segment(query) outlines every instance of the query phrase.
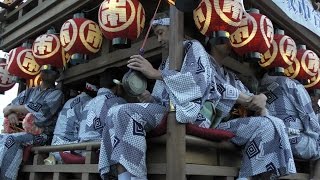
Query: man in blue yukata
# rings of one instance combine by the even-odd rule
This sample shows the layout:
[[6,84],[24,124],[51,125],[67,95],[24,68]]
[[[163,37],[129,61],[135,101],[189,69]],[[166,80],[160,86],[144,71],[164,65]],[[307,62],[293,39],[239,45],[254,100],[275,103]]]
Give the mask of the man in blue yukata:
[[[201,113],[202,106],[209,103],[221,110],[223,115],[227,115],[235,103],[241,103],[260,114],[265,114],[265,102],[267,98],[263,95],[255,95],[247,94],[230,83],[232,77],[218,72],[219,68],[213,62],[213,58],[208,55],[204,48],[197,40],[184,41],[185,54],[181,71],[169,70],[168,66],[170,59],[165,59],[158,69],[154,69],[148,60],[139,55],[135,55],[131,56],[127,66],[144,74],[147,78],[157,80],[151,95],[147,90],[138,98],[141,103],[130,103],[113,107],[109,111],[105,121],[105,126],[102,134],[103,138],[101,146],[99,161],[99,169],[102,179],[109,172],[111,165],[116,165],[118,170],[118,180],[147,180],[146,155],[146,132],[156,127],[161,121],[169,107],[169,101],[172,101],[176,109],[176,118],[178,122],[195,124],[201,127],[209,128],[213,126],[211,118]],[[270,171],[278,176],[293,173],[295,173],[295,168],[288,138],[285,132],[285,127],[281,120],[274,117],[266,116],[255,116],[257,117],[244,118],[232,120],[225,123],[215,124],[216,128],[232,131],[236,136],[231,141],[236,144],[245,147],[244,152],[242,165],[240,171],[239,178],[246,178]],[[170,19],[167,14],[159,13],[152,23],[154,32],[157,37],[158,41],[164,49],[168,50],[169,46],[169,31]],[[254,147],[255,151],[251,151]]]
[[[267,107],[270,114],[279,118],[282,119],[286,127],[293,154],[297,158],[316,161],[314,172],[315,172],[313,179],[320,179],[320,138],[319,140],[320,130],[319,119],[313,108],[313,103],[308,93],[302,84],[298,81],[285,76],[284,74],[275,74],[272,71],[265,74],[261,82],[261,90],[265,93],[268,98],[267,103]],[[318,104],[315,97],[314,100],[314,104]],[[283,69],[282,67],[278,67],[278,69]]]
[[35,128],[43,130],[38,134],[33,134],[32,131],[8,134],[0,134],[0,180],[14,180],[17,178],[18,170],[22,160],[23,147],[29,145],[42,145],[46,144],[48,140],[52,138],[52,134],[55,126],[57,114],[62,106],[63,100],[63,92],[55,88],[55,80],[59,77],[59,72],[53,67],[47,65],[42,67],[40,76],[42,80],[41,86],[27,89],[20,93],[3,111],[5,118],[6,116],[11,124],[18,124],[18,116],[28,116],[32,118],[32,124]]

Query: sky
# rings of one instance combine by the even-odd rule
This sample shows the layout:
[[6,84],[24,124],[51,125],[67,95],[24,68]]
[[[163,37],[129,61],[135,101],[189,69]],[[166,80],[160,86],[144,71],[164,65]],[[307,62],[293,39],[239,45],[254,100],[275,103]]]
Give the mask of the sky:
[[18,89],[18,84],[14,84],[16,85],[11,89],[7,91],[6,91],[4,95],[0,94],[0,132],[3,129],[3,125],[2,127],[3,121],[3,108],[7,106],[17,95]]

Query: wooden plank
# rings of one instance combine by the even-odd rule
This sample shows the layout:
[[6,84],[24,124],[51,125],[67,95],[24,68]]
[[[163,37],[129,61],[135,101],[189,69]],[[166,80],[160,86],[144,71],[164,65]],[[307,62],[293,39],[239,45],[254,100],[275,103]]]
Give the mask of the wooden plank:
[[87,165],[81,164],[59,164],[57,165],[27,165],[23,166],[22,171],[23,172],[49,172],[56,173],[54,172],[67,173],[80,173],[78,172],[85,173],[98,173],[98,164],[85,164]]
[[260,0],[258,1],[254,0],[250,0],[250,4],[251,3],[257,8],[270,19],[275,23],[285,30],[286,35],[287,34],[295,40],[296,40],[296,43],[299,42],[303,44],[306,44],[308,49],[310,49],[317,53],[319,56],[320,52],[320,37],[303,26],[297,23],[288,17],[276,4],[269,0]]
[[[142,44],[142,40],[138,42],[133,44],[130,49],[120,49],[106,54],[104,49],[101,56],[91,60],[87,63],[74,66],[68,69],[63,73],[58,81],[62,81],[64,85],[87,77],[103,72],[107,67],[114,67],[112,66],[118,67],[127,64],[127,60],[129,60],[129,58],[134,52],[138,53],[140,48]],[[148,38],[145,48],[145,52],[144,57],[147,58],[154,56],[161,53],[161,46],[157,41],[155,36]]]
[[[167,159],[167,166],[166,171],[167,169],[166,178],[168,180],[185,180],[186,176],[185,163],[186,163],[185,158],[186,150],[185,133],[186,129],[185,124],[178,124],[176,120],[176,114],[171,108],[168,116],[167,133],[168,137],[167,138],[167,145],[166,147],[167,151],[166,155]],[[169,68],[173,70],[180,70],[183,58],[183,46],[182,41],[183,43],[184,29],[184,14],[178,10],[174,6],[170,6],[170,26],[169,57]]]
[[[234,167],[218,166],[199,165],[193,164],[186,164],[186,174],[189,175],[195,175],[214,176],[223,176],[234,177],[238,176],[238,173],[239,169]],[[149,174],[166,174],[166,164],[164,163],[151,163],[147,165],[148,173]]]
[[[47,29],[48,27],[57,22],[63,20],[71,14],[78,9],[85,6],[88,3],[92,1],[88,0],[80,0],[82,1],[74,0],[52,0],[48,1],[48,0],[43,2],[39,8],[31,11],[20,19],[9,26],[5,27],[5,32],[1,36],[5,38],[1,42],[0,48],[6,51],[22,43],[26,39],[37,35]],[[53,7],[55,8],[49,8],[56,2],[60,2]],[[24,23],[24,25],[17,29],[20,25]]]
[[196,175],[215,176],[225,176],[234,177],[238,176],[238,173],[239,169],[234,167],[218,166],[199,165],[191,164],[187,164],[186,167],[186,174],[189,175]]
[[97,142],[87,142],[74,144],[60,145],[42,146],[34,147],[30,150],[36,152],[55,152],[59,151],[74,150],[86,150],[88,146],[90,146],[95,149],[101,148],[100,147],[101,142],[99,141],[95,141]]
[[295,173],[297,174],[293,174],[281,177],[278,179],[289,179],[302,180],[306,180],[310,179],[310,175],[305,173]]

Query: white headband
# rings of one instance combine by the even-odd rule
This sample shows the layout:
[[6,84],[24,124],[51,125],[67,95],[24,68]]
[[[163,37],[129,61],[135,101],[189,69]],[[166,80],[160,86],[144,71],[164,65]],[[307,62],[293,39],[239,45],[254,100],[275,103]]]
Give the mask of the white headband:
[[154,20],[152,22],[152,26],[158,25],[169,26],[170,24],[170,18],[164,18],[160,19]]

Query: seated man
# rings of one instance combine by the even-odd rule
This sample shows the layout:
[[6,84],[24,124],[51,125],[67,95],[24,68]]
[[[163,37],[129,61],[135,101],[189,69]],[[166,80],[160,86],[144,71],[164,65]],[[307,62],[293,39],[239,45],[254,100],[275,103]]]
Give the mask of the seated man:
[[46,69],[42,69],[40,73],[42,81],[41,85],[37,87],[27,89],[19,94],[3,111],[5,118],[6,116],[11,124],[18,124],[18,115],[28,115],[32,120],[32,125],[36,128],[41,128],[43,132],[41,134],[35,135],[32,130],[28,129],[24,132],[8,134],[0,134],[0,179],[16,179],[19,167],[22,160],[23,147],[27,145],[44,145],[52,136],[56,121],[57,114],[62,106],[63,99],[63,95],[61,91],[55,88],[55,81],[59,75],[57,71]]
[[[64,104],[63,108],[60,112],[57,121],[51,145],[62,145],[67,144],[78,143],[78,136],[80,124],[81,117],[83,110],[84,106],[93,98],[89,95],[85,92],[85,91],[75,97],[70,99]],[[48,165],[52,165],[56,164],[56,160],[57,161],[62,164],[62,160],[58,152],[52,152],[47,159],[44,160],[45,164]],[[71,93],[75,93],[75,91],[71,89]]]
[[[302,84],[296,80],[291,79],[285,76],[277,76],[266,73],[263,78],[261,82],[262,89],[268,97],[267,103],[267,107],[270,114],[279,118],[282,119],[287,128],[288,133],[290,142],[294,156],[299,158],[306,159],[316,160],[320,158],[320,149],[319,142],[320,127],[318,118],[315,113],[312,107],[312,103],[310,97],[308,93]],[[320,179],[319,175],[313,178]]]
[[[168,66],[170,59],[165,59],[160,66],[159,70],[153,68],[149,61],[139,55],[133,55],[128,62],[128,67],[141,72],[148,78],[156,80],[152,95],[147,91],[139,97],[141,103],[130,103],[113,107],[109,111],[104,120],[105,124],[99,159],[99,170],[102,178],[105,178],[110,169],[111,164],[117,166],[119,180],[147,180],[146,153],[146,144],[145,133],[158,125],[169,108],[169,103],[172,102],[176,110],[176,118],[178,122],[195,124],[201,127],[210,128],[212,124],[212,117],[200,112],[204,104],[209,103],[214,106],[223,101],[220,105],[224,114],[228,114],[232,106],[237,102],[244,104],[251,109],[256,111],[261,114],[265,113],[265,103],[266,97],[263,95],[249,96],[240,92],[240,90],[232,86],[231,81],[223,74],[216,74],[220,67],[214,67],[209,56],[203,47],[198,41],[193,40],[184,42],[185,54],[182,66],[181,71],[170,70]],[[235,144],[245,146],[242,165],[240,171],[240,178],[245,178],[273,170],[276,175],[283,175],[291,173],[295,173],[295,169],[291,150],[283,123],[278,118],[267,116],[257,117],[236,119],[225,123],[221,123],[218,128],[232,131],[236,136],[232,140]],[[158,14],[155,20],[152,22],[153,28],[159,42],[166,51],[169,47],[169,32],[170,18],[165,14]],[[282,142],[281,146],[278,142]],[[250,151],[254,148],[254,152]]]
[[101,88],[98,91],[97,96],[89,101],[84,108],[84,112],[81,117],[80,129],[79,136],[79,142],[96,141],[100,141],[103,127],[105,122],[101,120],[108,114],[108,110],[112,107],[120,104],[124,104],[127,102],[121,97],[123,94],[122,87],[114,83],[112,79],[120,79],[123,75],[119,68],[110,68],[103,72],[100,76],[100,84]]

